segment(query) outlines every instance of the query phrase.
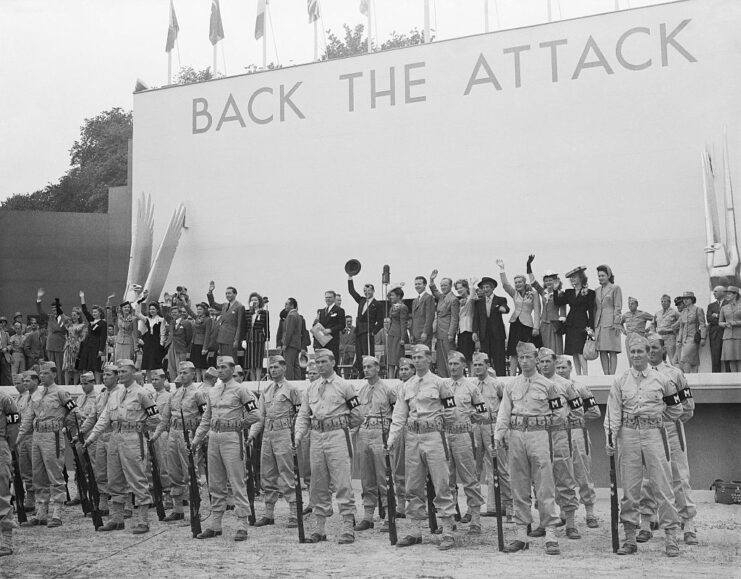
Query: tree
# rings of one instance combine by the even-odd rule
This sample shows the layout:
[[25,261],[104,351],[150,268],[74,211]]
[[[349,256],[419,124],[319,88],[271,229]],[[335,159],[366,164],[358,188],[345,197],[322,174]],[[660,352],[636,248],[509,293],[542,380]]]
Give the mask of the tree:
[[[351,29],[348,25],[343,25],[345,35],[343,40],[330,30],[327,31],[328,41],[326,49],[321,60],[328,60],[363,54],[367,53],[368,43],[367,37],[363,38],[365,29],[362,23]],[[396,48],[406,47],[424,43],[424,37],[422,32],[415,27],[407,34],[400,34],[394,31],[389,39],[382,43],[380,47],[380,51]],[[435,40],[433,35],[430,40]]]
[[221,77],[222,75],[218,74],[214,75],[210,67],[197,71],[191,66],[183,66],[176,76],[173,84],[182,85],[201,82]]

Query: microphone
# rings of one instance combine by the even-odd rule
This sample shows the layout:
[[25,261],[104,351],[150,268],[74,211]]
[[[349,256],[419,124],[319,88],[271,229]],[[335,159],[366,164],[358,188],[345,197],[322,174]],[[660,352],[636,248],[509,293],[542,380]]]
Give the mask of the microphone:
[[390,282],[390,266],[388,265],[384,265],[383,267],[382,280],[382,284],[389,284]]

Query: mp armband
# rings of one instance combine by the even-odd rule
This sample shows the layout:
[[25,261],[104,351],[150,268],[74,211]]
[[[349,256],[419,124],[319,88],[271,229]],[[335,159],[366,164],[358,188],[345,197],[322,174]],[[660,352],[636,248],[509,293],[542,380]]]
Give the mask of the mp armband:
[[689,386],[687,386],[687,387],[681,390],[679,390],[677,394],[678,394],[680,401],[683,401],[689,398],[693,398],[693,396],[691,390]]
[[159,414],[159,411],[156,405],[151,406],[146,408],[146,412],[149,417],[152,417]]
[[475,410],[479,413],[485,413],[487,410],[485,403],[482,402],[474,405]]
[[575,397],[575,398],[568,400],[568,405],[571,410],[575,410],[581,408],[583,405],[582,399],[579,397]]
[[77,408],[77,404],[76,403],[72,398],[65,403],[65,408],[70,412],[76,408]]
[[255,400],[249,400],[248,402],[244,404],[244,406],[248,412],[257,410],[257,404]]
[[346,401],[346,406],[351,410],[361,405],[357,396],[355,396]]
[[680,404],[681,401],[679,396],[680,395],[675,393],[664,397],[663,398],[664,403],[668,406],[672,406]]
[[560,409],[563,407],[563,403],[560,397],[555,397],[557,398],[549,399],[549,406],[551,410],[555,410]]
[[301,408],[301,404],[295,404],[294,406],[293,404],[294,412],[298,413],[299,412]]
[[207,403],[203,403],[198,405],[198,411],[200,414],[204,414],[207,407]]
[[456,405],[455,398],[452,396],[444,398],[441,398],[441,402],[443,403],[444,408],[452,408],[456,407]]
[[587,410],[597,405],[595,398],[592,396],[587,398],[583,399],[583,406],[585,410]]
[[20,423],[21,419],[21,415],[18,413],[8,413],[10,414],[6,414],[6,423],[9,424],[13,424]]

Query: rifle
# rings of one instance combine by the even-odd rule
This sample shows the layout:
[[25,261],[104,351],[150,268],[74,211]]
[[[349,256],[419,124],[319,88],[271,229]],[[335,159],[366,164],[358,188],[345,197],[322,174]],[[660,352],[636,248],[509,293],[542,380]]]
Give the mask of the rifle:
[[69,478],[67,469],[65,465],[67,464],[63,465],[63,476],[65,485],[66,499],[67,503],[71,502],[71,498],[68,487],[68,482]]
[[151,439],[148,432],[145,429],[145,436],[147,440],[147,445],[150,457],[152,476],[154,505],[155,505],[158,518],[161,521],[165,519],[166,515],[163,500],[163,490],[161,480],[161,476],[155,449],[155,444]]
[[93,465],[80,428],[78,419],[76,414],[74,415],[77,428],[77,434],[78,440],[83,450],[83,457],[85,464],[85,469],[87,473],[88,493],[90,498],[91,512],[91,518],[96,530],[104,524],[102,518],[99,508],[100,496],[94,472]]
[[498,551],[504,552],[504,537],[503,530],[501,494],[498,467],[498,453],[494,433],[493,420],[491,411],[489,408],[491,448],[492,472],[492,483],[494,487],[494,492],[497,524],[498,544]]
[[[385,426],[383,415],[379,412],[379,418],[381,422],[382,437],[385,459],[385,472],[387,488],[387,505],[389,529],[389,537],[391,545],[395,545],[397,541],[396,510],[396,502],[393,473],[390,460],[390,453],[386,443],[388,438]],[[379,494],[379,504],[380,502],[380,492]]]
[[297,447],[295,443],[295,421],[298,415],[294,413],[294,415],[291,420],[291,426],[290,430],[292,450],[293,460],[294,484],[294,489],[296,501],[296,509],[298,529],[299,543],[305,543],[305,535],[303,515],[303,502],[298,458],[297,453]]
[[429,528],[432,534],[438,534],[439,528],[435,512],[434,499],[436,495],[434,487],[429,472],[428,474],[426,484],[427,506]]
[[250,513],[248,516],[249,525],[253,526],[256,521],[254,502],[255,500],[255,484],[254,471],[252,461],[252,449],[250,444],[245,444],[245,461],[247,473],[247,479],[246,483],[249,506],[250,506]]
[[14,476],[13,480],[17,518],[19,523],[27,522],[27,516],[25,510],[25,492],[22,479],[17,452],[14,450],[12,453],[12,459],[14,470]]
[[78,451],[74,443],[70,429],[65,429],[67,439],[70,444],[72,451],[75,465],[76,481],[80,503],[85,516],[93,510],[90,504],[88,485],[85,476],[85,472],[80,459]]
[[[615,454],[614,453],[609,458],[610,493],[611,527],[611,536],[613,553],[617,552],[619,548],[619,516],[617,490],[617,484]],[[608,427],[608,445],[616,449],[613,445],[612,429],[609,414],[609,399],[606,408]]]
[[181,406],[180,413],[185,445],[187,450],[188,458],[189,492],[190,525],[193,538],[196,538],[202,531],[200,521],[200,493],[194,460],[193,451],[189,437],[189,433],[185,425],[184,414]]

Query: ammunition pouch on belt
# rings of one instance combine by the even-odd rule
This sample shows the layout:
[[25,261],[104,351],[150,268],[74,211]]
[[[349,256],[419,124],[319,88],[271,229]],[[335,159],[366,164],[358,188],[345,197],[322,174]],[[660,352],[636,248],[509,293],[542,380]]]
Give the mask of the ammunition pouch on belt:
[[443,423],[441,418],[435,420],[425,421],[408,420],[406,425],[407,431],[418,434],[422,434],[432,432],[443,432]]
[[319,419],[311,418],[311,429],[320,432],[326,432],[343,429],[349,427],[349,420],[347,416],[340,416],[335,418]]
[[364,421],[361,428],[372,429],[377,429],[388,428],[391,423],[391,418],[385,418],[385,416],[382,420],[379,416],[368,416]]
[[527,431],[548,430],[552,424],[552,416],[530,416],[512,415],[510,418],[510,428],[513,430]]
[[[191,430],[197,429],[200,423],[200,418],[194,418],[196,419],[185,420],[185,430]],[[170,423],[170,428],[176,430],[183,431],[183,422],[180,418],[176,418],[172,417]]]
[[266,419],[265,428],[266,431],[278,431],[283,430],[290,429],[292,424],[292,420],[289,416],[284,418],[272,419]]
[[146,428],[146,423],[142,422],[134,422],[116,421],[112,421],[111,424],[113,433],[122,432],[133,432],[142,433]]
[[448,434],[457,434],[464,433],[473,432],[473,424],[469,422],[461,422],[445,426],[445,432]]
[[33,427],[35,432],[42,433],[55,432],[59,432],[64,426],[64,419],[44,420],[35,419]]
[[628,413],[622,413],[622,426],[633,429],[659,429],[663,428],[663,416],[639,416]]
[[244,428],[244,420],[240,419],[228,420],[224,420],[216,419],[211,421],[210,427],[211,431],[219,433],[222,432],[241,432]]

